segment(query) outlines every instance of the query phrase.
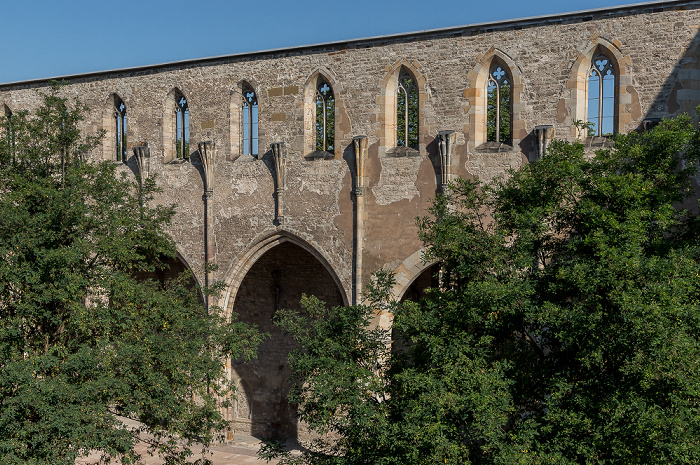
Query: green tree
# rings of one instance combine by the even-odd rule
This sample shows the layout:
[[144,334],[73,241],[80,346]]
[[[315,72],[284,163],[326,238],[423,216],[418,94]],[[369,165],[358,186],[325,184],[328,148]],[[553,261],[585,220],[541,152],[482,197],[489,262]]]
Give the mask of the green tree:
[[[327,318],[300,323],[305,318],[286,314],[281,323],[297,337],[301,348],[290,361],[299,386],[294,397],[300,404],[300,418],[322,433],[326,424],[340,437],[320,436],[328,443],[296,461],[317,464],[617,464],[700,463],[700,236],[694,179],[700,157],[700,134],[687,117],[664,121],[652,131],[617,137],[614,148],[587,157],[580,143],[553,142],[544,157],[489,185],[463,180],[455,182],[447,196],[436,199],[432,217],[419,220],[428,259],[442,262],[441,283],[421,303],[389,304],[394,313],[395,351],[380,357],[371,350],[388,335],[369,329],[374,300],[363,310],[331,310]],[[312,303],[312,317],[321,314]]]
[[[90,163],[84,155],[98,143],[100,137],[83,137],[77,127],[86,109],[78,102],[69,110],[55,88],[43,97],[43,104],[33,115],[18,113],[3,125],[12,124],[12,142],[0,137],[0,361],[0,462],[4,464],[73,464],[76,458],[94,450],[121,459],[124,464],[137,462],[134,445],[145,439],[153,452],[168,458],[168,463],[181,463],[190,455],[194,443],[210,444],[225,424],[219,410],[230,391],[222,362],[228,357],[251,356],[259,337],[253,329],[234,320],[228,323],[218,309],[205,310],[198,289],[191,287],[188,275],[166,281],[152,279],[175,254],[173,241],[163,230],[173,216],[173,207],[148,206],[156,189],[153,180],[141,188],[125,176],[117,176],[114,163]],[[138,420],[140,426],[130,430],[120,421],[124,418]]]

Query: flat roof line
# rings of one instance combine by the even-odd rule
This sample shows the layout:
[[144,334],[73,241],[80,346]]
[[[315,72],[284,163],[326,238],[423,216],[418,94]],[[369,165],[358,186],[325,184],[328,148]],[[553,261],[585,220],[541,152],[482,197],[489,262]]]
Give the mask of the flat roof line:
[[82,79],[104,75],[134,72],[188,65],[204,64],[221,61],[254,56],[270,55],[316,49],[336,47],[340,45],[355,45],[368,44],[379,41],[416,38],[424,36],[476,29],[505,27],[520,24],[535,25],[535,23],[545,23],[550,20],[557,20],[579,16],[598,15],[624,10],[642,10],[656,6],[668,8],[672,6],[695,5],[700,4],[700,0],[656,0],[653,1],[560,13],[477,23],[416,31],[327,42],[231,54],[189,59],[131,67],[74,74],[53,77],[24,80],[0,84],[0,88],[45,83],[52,81]]

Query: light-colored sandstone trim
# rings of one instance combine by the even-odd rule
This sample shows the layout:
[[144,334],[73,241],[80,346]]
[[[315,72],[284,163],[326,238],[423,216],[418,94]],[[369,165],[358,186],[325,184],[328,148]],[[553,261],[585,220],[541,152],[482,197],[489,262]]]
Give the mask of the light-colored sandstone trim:
[[525,107],[522,96],[524,88],[522,71],[508,53],[492,46],[488,51],[476,58],[476,66],[467,73],[469,86],[465,91],[465,97],[469,102],[465,110],[468,116],[468,121],[464,128],[465,133],[468,134],[468,150],[473,150],[486,142],[487,136],[487,83],[490,70],[496,63],[507,69],[512,81],[511,120],[511,144],[515,149],[527,135],[524,116]]
[[[165,98],[163,106],[162,120],[162,138],[161,143],[163,154],[163,163],[167,163],[176,159],[176,150],[175,146],[176,136],[176,128],[177,128],[175,111],[178,100],[183,96],[187,100],[189,112],[189,120],[191,123],[192,109],[192,104],[185,93],[179,87],[173,87]],[[191,126],[188,131],[191,135]]]
[[343,88],[338,79],[332,71],[325,67],[319,67],[313,71],[305,81],[304,90],[303,112],[304,118],[304,131],[302,156],[305,156],[315,151],[316,135],[315,116],[316,118],[316,89],[320,79],[324,80],[332,88],[335,104],[334,127],[334,144],[333,157],[337,159],[342,158],[344,142],[348,136],[342,130],[343,127],[349,126],[349,123],[344,125],[342,119],[346,113],[344,110]]
[[379,141],[379,156],[384,157],[388,151],[396,147],[397,115],[397,96],[398,80],[403,71],[407,71],[415,80],[418,90],[418,130],[419,150],[420,154],[425,154],[427,144],[431,142],[432,132],[425,119],[425,109],[428,99],[428,87],[427,80],[421,71],[421,65],[417,61],[404,59],[386,67],[386,73],[381,84],[381,92],[378,98],[380,127],[377,134]]
[[588,121],[588,75],[593,58],[601,53],[609,57],[616,74],[615,97],[614,132],[627,132],[635,129],[637,122],[641,115],[638,109],[639,103],[633,85],[631,60],[628,55],[623,54],[619,41],[595,34],[579,49],[580,53],[572,65],[569,78],[566,84],[563,100],[564,113],[557,116],[557,122],[569,126],[568,134],[562,134],[572,139],[586,136],[578,134],[578,129],[571,123],[575,120]]

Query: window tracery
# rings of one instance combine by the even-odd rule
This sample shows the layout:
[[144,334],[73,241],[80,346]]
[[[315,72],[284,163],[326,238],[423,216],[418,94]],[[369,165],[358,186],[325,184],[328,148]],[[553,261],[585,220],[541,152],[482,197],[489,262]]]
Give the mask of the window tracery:
[[487,141],[510,144],[512,139],[512,131],[511,127],[512,115],[512,83],[510,75],[503,65],[494,65],[490,70],[487,82]]
[[324,80],[319,77],[316,92],[316,96],[315,107],[316,111],[315,124],[316,133],[315,142],[315,151],[322,151],[333,152],[335,147],[334,138],[335,140],[335,99],[332,87]]
[[589,131],[589,136],[605,136],[614,134],[615,104],[615,82],[616,78],[612,60],[604,54],[598,54],[592,60],[588,75],[587,93],[587,121],[592,125]]
[[125,162],[127,161],[127,120],[126,107],[122,100],[117,97],[115,99],[114,113],[115,155],[116,161]]
[[5,125],[4,129],[5,131],[4,137],[8,148],[12,151],[14,151],[14,141],[15,143],[13,120],[13,114],[11,110],[5,105],[4,107]]
[[418,140],[419,130],[418,124],[419,120],[419,96],[418,87],[413,76],[405,71],[399,77],[397,89],[397,108],[396,145],[408,147],[418,150],[419,146]]
[[248,86],[243,86],[242,91],[241,137],[242,139],[242,154],[254,156],[258,156],[258,125],[259,121],[258,104],[257,96],[254,90]]
[[184,96],[181,95],[176,98],[175,114],[176,124],[176,128],[175,146],[176,158],[181,159],[187,159],[189,156],[189,111],[187,101]]

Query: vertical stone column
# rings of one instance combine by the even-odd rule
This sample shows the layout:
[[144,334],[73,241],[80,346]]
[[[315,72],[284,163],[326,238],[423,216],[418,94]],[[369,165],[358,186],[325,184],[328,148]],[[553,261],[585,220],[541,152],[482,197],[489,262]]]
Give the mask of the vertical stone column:
[[362,255],[364,236],[364,195],[365,165],[367,157],[367,136],[361,135],[353,138],[355,170],[354,189],[355,207],[353,257],[354,261],[353,274],[353,285],[352,304],[357,305],[360,303],[362,290]]
[[146,179],[148,178],[150,169],[150,149],[145,141],[142,144],[133,148],[134,153],[136,160],[139,173],[139,184],[142,188]]
[[[211,141],[198,142],[197,150],[201,160],[202,166],[204,192],[202,198],[204,205],[204,238],[205,286],[211,286],[214,282],[215,277],[212,267],[216,259],[216,252],[214,234],[213,198],[214,182],[215,154],[215,144]],[[212,305],[216,304],[215,298],[209,295],[205,295],[205,305],[207,313],[209,313]],[[223,361],[227,374],[227,379],[231,380],[231,359],[228,358]],[[232,409],[229,407],[220,411],[229,422],[232,418]],[[226,433],[226,440],[233,440],[233,431],[229,428]],[[220,400],[230,400],[230,394]]]
[[443,193],[446,192],[448,184],[452,179],[452,160],[454,152],[454,147],[456,143],[456,132],[453,130],[446,130],[438,132],[438,145],[440,157],[441,171],[440,188]]
[[[207,141],[198,143],[198,151],[201,159],[203,170],[204,192],[203,196],[204,208],[204,250],[205,272],[205,286],[209,286],[213,283],[214,277],[210,266],[214,263],[215,257],[214,242],[212,237],[214,224],[212,212],[213,194],[214,160],[214,143],[210,141]],[[208,313],[210,306],[210,296],[205,295],[205,303]]]
[[285,168],[286,158],[285,142],[276,142],[271,144],[275,166],[275,184],[276,204],[275,221],[278,226],[284,224],[285,197],[286,179],[286,172]]
[[543,156],[549,143],[554,137],[554,125],[537,125],[534,129],[535,141],[536,139],[537,159]]

